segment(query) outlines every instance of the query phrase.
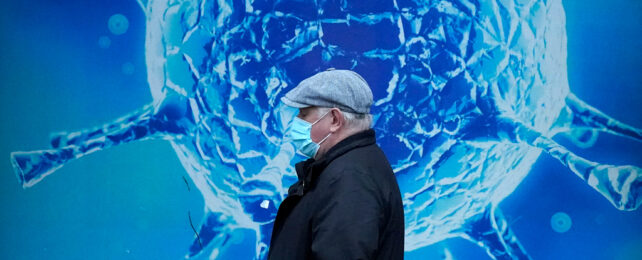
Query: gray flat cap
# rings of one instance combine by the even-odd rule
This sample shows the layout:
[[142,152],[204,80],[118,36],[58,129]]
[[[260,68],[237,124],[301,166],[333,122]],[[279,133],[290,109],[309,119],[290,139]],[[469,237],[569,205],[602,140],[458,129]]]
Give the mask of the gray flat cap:
[[289,106],[297,108],[301,108],[313,106],[322,107],[335,107],[346,112],[365,114],[370,112],[370,108],[373,103],[373,95],[368,84],[360,75],[353,71],[347,70],[342,70],[328,69],[303,80],[293,89],[281,98],[282,102]]

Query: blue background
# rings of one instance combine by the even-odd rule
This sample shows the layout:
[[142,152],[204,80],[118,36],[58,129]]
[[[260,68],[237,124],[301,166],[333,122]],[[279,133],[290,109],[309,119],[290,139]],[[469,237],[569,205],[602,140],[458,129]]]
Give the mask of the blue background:
[[[183,258],[194,236],[189,222],[188,213],[196,226],[202,217],[203,199],[195,189],[187,190],[192,184],[168,142],[159,140],[131,143],[89,155],[79,160],[75,160],[31,188],[22,189],[17,181],[9,160],[9,152],[47,148],[50,133],[65,130],[77,130],[102,124],[143,106],[152,100],[146,81],[144,57],[144,16],[136,2],[123,0],[99,1],[26,0],[5,2],[0,12],[0,83],[0,159],[0,237],[0,257],[14,259],[138,259],[142,258],[171,259]],[[642,259],[642,211],[619,212],[604,198],[552,158],[544,153],[524,181],[500,206],[526,250],[534,259]],[[579,97],[607,114],[636,127],[642,127],[642,77],[639,72],[642,67],[642,2],[633,0],[593,1],[563,1],[567,17],[568,55],[568,75],[571,90]],[[642,144],[625,138],[601,134],[594,148],[579,149],[563,138],[556,139],[579,155],[611,164],[628,164],[642,166]],[[452,239],[407,254],[407,258],[440,259],[444,248],[448,248],[455,259],[472,259],[487,258],[484,251],[468,241]],[[112,35],[107,26],[108,18],[118,12],[129,18],[129,29],[124,35]],[[550,217],[560,211],[568,214],[574,223],[566,234],[551,230]],[[101,48],[97,42],[102,35],[112,39],[109,48]],[[128,62],[134,64],[134,74],[123,73],[122,66]]]

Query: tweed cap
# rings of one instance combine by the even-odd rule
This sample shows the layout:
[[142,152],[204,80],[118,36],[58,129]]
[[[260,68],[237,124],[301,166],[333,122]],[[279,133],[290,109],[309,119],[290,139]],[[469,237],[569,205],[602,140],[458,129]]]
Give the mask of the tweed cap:
[[281,98],[282,102],[289,106],[297,108],[302,108],[311,106],[337,108],[346,112],[365,114],[370,113],[370,108],[373,103],[373,94],[368,84],[360,75],[353,71],[345,70],[328,69],[303,80],[293,89],[288,92],[285,96]]

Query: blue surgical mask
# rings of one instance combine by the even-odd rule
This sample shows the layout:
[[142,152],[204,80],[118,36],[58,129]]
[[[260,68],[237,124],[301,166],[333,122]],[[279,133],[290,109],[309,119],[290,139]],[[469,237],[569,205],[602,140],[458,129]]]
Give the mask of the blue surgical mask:
[[319,149],[321,143],[322,143],[333,133],[330,133],[318,143],[313,142],[311,138],[311,130],[312,126],[318,122],[327,115],[331,111],[329,111],[313,123],[310,123],[300,118],[295,117],[290,126],[287,139],[293,143],[298,153],[309,158],[314,158]]

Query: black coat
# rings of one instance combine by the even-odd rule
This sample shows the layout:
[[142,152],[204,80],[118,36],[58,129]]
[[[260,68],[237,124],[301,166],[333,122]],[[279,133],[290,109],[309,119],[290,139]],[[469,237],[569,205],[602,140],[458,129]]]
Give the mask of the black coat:
[[344,139],[329,150],[324,157],[317,161],[312,159],[296,164],[296,169],[299,180],[289,188],[288,195],[279,208],[274,225],[268,258],[276,260],[289,259],[402,259],[404,251],[404,220],[401,196],[396,179],[389,163],[381,149],[375,144],[375,130],[366,130]]

